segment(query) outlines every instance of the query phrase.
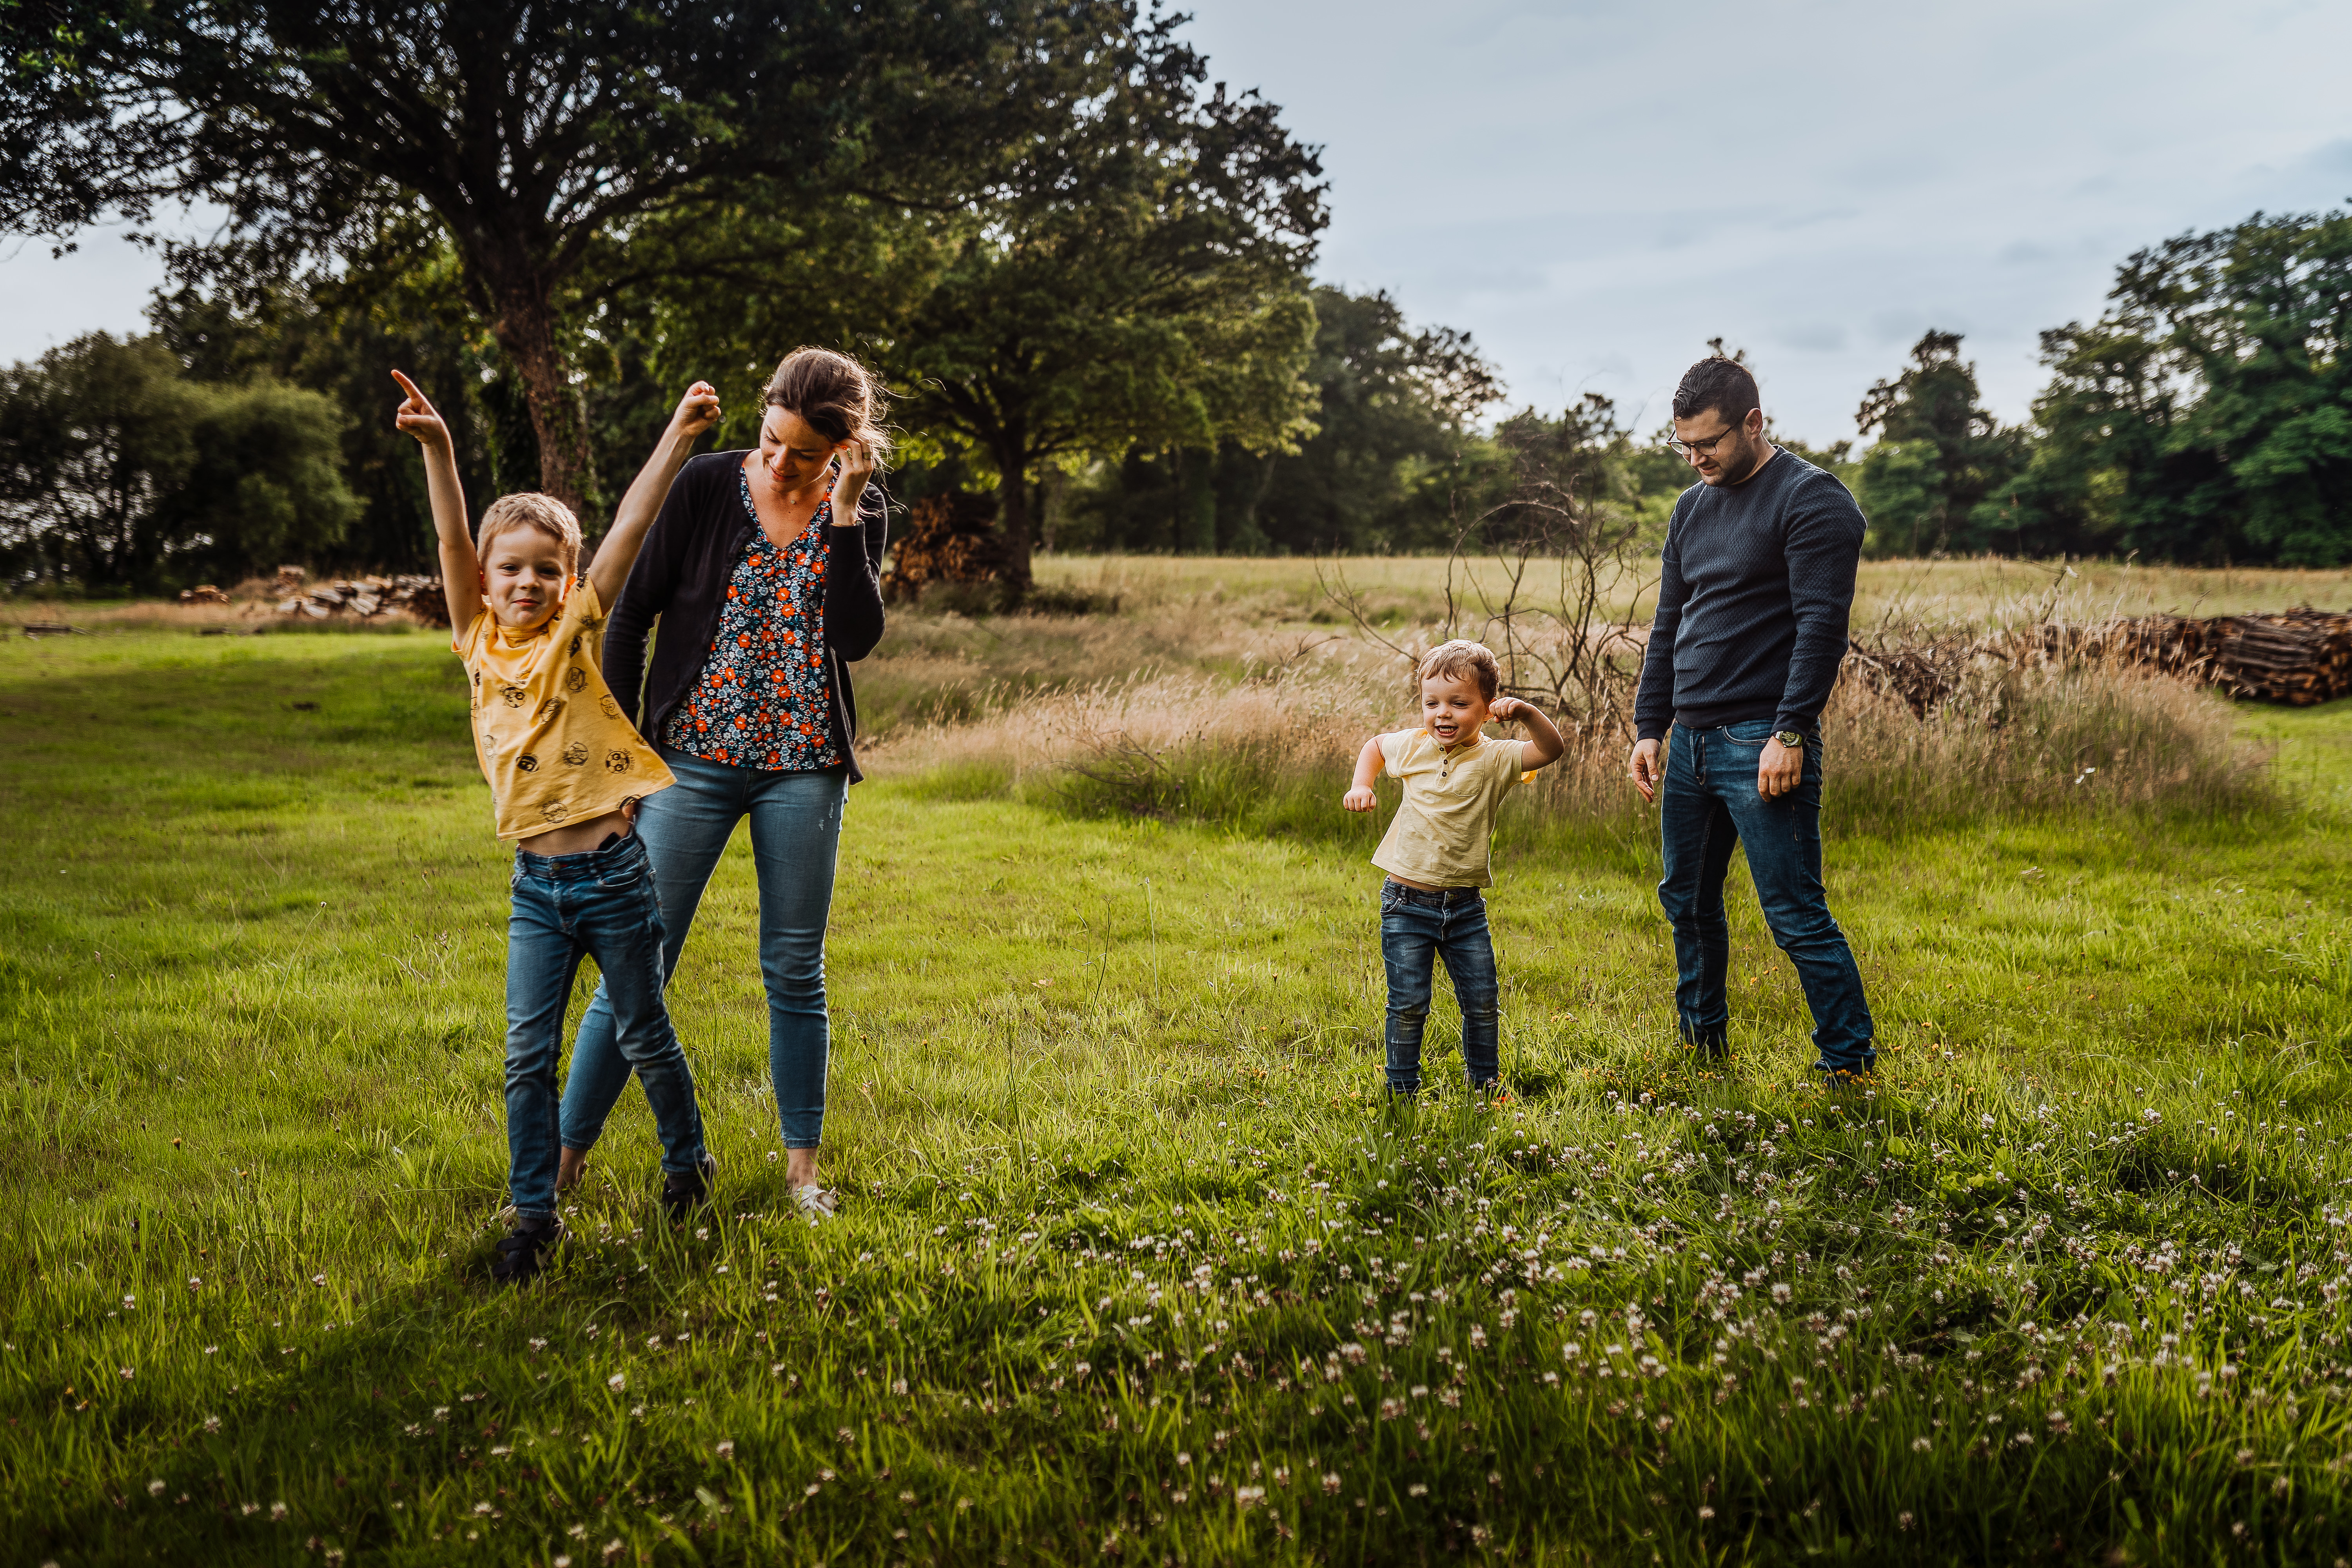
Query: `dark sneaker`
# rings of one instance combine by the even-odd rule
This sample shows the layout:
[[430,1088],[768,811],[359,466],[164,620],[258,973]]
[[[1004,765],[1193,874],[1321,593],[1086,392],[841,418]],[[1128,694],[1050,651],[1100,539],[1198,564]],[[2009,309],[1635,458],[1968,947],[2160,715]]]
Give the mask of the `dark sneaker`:
[[715,1182],[717,1167],[715,1158],[706,1152],[694,1172],[682,1174],[666,1173],[661,1203],[671,1219],[682,1218],[689,1212],[708,1201],[711,1185]]
[[550,1216],[519,1220],[497,1247],[491,1268],[492,1278],[502,1283],[520,1285],[527,1282],[541,1270],[549,1253],[566,1237],[566,1230],[559,1217]]

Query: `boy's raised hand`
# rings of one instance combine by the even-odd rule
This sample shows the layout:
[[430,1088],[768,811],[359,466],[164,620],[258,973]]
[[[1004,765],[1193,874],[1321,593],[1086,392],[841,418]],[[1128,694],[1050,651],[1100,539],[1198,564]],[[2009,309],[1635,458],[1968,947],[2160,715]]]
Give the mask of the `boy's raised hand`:
[[395,428],[413,437],[427,447],[446,447],[450,443],[446,425],[422,392],[402,373],[395,369],[390,373],[406,396],[395,413]]
[[1370,786],[1359,785],[1349,789],[1343,798],[1343,806],[1348,810],[1355,812],[1368,812],[1376,808],[1378,796]]
[[698,381],[688,390],[673,415],[672,426],[688,437],[697,437],[716,425],[722,416],[719,394],[708,382]]
[[417,439],[423,448],[428,494],[436,534],[446,602],[451,616],[453,638],[461,637],[481,606],[483,591],[478,563],[447,426],[425,396],[404,374],[394,369],[391,374],[406,396],[395,413],[395,427]]

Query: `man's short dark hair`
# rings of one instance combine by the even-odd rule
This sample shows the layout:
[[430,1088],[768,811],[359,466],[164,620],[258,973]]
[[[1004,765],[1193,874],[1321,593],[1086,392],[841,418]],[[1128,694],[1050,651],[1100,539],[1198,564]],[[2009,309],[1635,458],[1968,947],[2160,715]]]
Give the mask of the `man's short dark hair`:
[[1678,419],[1693,418],[1710,408],[1719,411],[1727,426],[1740,426],[1748,413],[1761,406],[1757,383],[1748,368],[1729,357],[1717,355],[1703,359],[1690,367],[1678,386],[1672,401],[1673,416]]

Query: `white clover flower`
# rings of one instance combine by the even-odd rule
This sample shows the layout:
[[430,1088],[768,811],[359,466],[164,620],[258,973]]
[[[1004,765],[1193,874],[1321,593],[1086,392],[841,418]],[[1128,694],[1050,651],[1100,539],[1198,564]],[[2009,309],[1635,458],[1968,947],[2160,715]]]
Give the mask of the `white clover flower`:
[[625,1391],[626,1386],[625,1374],[616,1372],[606,1380],[608,1387],[617,1393]]

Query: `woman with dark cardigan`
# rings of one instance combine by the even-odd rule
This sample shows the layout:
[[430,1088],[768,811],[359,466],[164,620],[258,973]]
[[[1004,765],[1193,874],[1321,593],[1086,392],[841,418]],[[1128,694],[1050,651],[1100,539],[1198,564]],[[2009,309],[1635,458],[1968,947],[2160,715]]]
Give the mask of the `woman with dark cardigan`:
[[[805,348],[786,356],[769,383],[758,448],[699,455],[680,469],[608,620],[603,661],[608,684],[625,706],[643,696],[632,717],[677,779],[643,802],[635,825],[651,861],[667,930],[666,973],[673,973],[705,887],[738,822],[748,816],[760,891],[760,958],[769,1006],[771,1071],[794,1205],[813,1220],[832,1215],[835,1200],[816,1181],[829,1048],[823,952],[847,784],[862,777],[855,761],[856,708],[847,666],[872,651],[885,626],[879,577],[887,534],[886,509],[866,484],[888,448],[876,382],[854,358]],[[601,984],[580,1029],[561,1110],[562,1186],[575,1182],[630,1074]],[[647,670],[646,642],[657,619],[661,630]]]

